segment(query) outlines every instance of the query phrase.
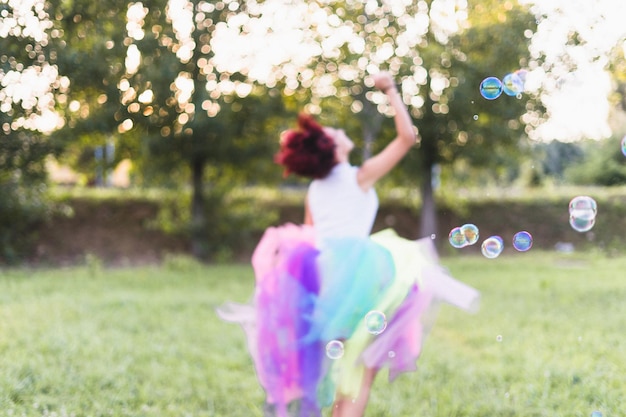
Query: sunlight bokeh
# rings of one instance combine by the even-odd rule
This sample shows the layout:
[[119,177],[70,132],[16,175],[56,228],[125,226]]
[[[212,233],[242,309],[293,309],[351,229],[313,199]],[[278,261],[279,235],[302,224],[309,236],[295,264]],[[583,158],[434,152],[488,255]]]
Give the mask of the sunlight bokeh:
[[520,0],[521,4],[528,4],[537,17],[537,30],[532,36],[529,51],[532,59],[527,88],[536,91],[541,91],[541,100],[547,110],[547,118],[543,120],[536,119],[533,114],[527,114],[525,121],[530,123],[528,132],[531,138],[539,140],[577,141],[584,138],[601,139],[611,135],[609,124],[610,107],[607,98],[613,87],[607,69],[612,51],[624,47],[626,39],[626,2],[619,0]]
[[32,39],[35,46],[30,45],[29,56],[33,61],[33,65],[27,65],[5,55],[1,57],[3,63],[8,63],[11,69],[5,72],[0,70],[0,111],[11,116],[15,105],[19,106],[24,110],[23,114],[13,118],[10,124],[6,123],[1,127],[4,132],[21,129],[36,130],[48,133],[61,126],[63,122],[54,111],[55,101],[53,91],[62,87],[57,67],[46,62],[42,48],[48,44],[49,38],[49,31],[54,26],[46,10],[44,0],[1,0],[0,4],[5,4],[13,11],[10,14],[7,8],[0,11],[0,37],[20,37]]
[[[262,2],[247,1],[245,11],[238,2],[219,3],[229,11],[227,20],[215,23],[210,42],[196,63],[207,77],[206,87],[212,100],[224,95],[248,96],[253,90],[253,82],[272,88],[283,81],[285,95],[293,94],[299,87],[310,89],[316,99],[349,93],[337,90],[333,72],[343,81],[363,80],[380,69],[397,70],[401,58],[414,57],[413,75],[404,76],[401,82],[404,99],[418,114],[425,101],[420,97],[420,89],[426,81],[427,69],[422,66],[417,47],[430,29],[441,43],[468,25],[468,6],[466,0],[434,0],[430,8],[426,3],[403,0],[367,1],[360,3],[348,1],[342,13],[356,13],[351,20],[330,8],[328,1],[308,2],[288,0],[267,0]],[[626,54],[626,2],[619,0],[519,0],[520,4],[528,6],[537,18],[537,30],[526,34],[531,40],[526,91],[537,95],[547,112],[543,115],[531,108],[523,117],[530,139],[570,141],[606,138],[612,134],[609,122],[611,107],[608,97],[614,87],[606,67],[617,49]],[[54,111],[55,95],[63,86],[56,66],[42,61],[29,65],[11,61],[9,71],[0,73],[0,111],[10,115],[15,104],[25,111],[3,127],[4,131],[26,128],[48,133],[64,124]],[[0,0],[7,8],[0,13],[0,37],[18,36],[32,39],[39,46],[32,53],[43,54],[42,49],[54,35],[53,24],[46,11],[44,0]],[[219,6],[210,2],[199,2],[196,8],[187,0],[169,0],[166,12],[176,39],[170,39],[172,50],[183,64],[191,60],[197,47],[192,36],[193,27],[204,27],[203,13],[209,13]],[[143,26],[148,9],[139,1],[128,6],[126,32],[131,39],[140,40],[151,30]],[[151,90],[137,91],[131,86],[122,90],[122,103],[138,100],[141,104],[149,104],[153,97]],[[136,44],[129,44],[125,64],[127,75],[135,74],[143,60]],[[189,75],[180,73],[173,87],[185,107],[190,87],[183,82]],[[446,76],[430,71],[431,89],[435,96],[448,87]],[[388,23],[386,14],[397,18],[401,30],[394,34],[394,44],[384,41]],[[345,46],[355,58],[347,62],[336,62],[336,68],[326,68]],[[367,96],[384,114],[389,111],[382,97],[372,93]],[[220,111],[216,101],[208,100],[201,107],[211,117]],[[232,81],[228,74],[243,73],[248,80]],[[383,41],[372,43],[367,36],[370,32]],[[438,110],[446,113],[447,106],[437,106]],[[361,106],[355,105],[353,111],[360,111]]]

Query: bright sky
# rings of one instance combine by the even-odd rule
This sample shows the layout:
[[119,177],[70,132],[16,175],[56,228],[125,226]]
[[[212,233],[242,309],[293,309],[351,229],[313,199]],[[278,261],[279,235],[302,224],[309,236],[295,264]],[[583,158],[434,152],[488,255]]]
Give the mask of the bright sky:
[[[538,28],[532,39],[530,50],[532,57],[541,64],[530,70],[527,86],[530,90],[542,89],[541,99],[548,111],[549,119],[540,123],[529,132],[532,139],[573,141],[583,138],[600,139],[612,135],[608,122],[610,109],[607,97],[613,88],[609,75],[605,70],[611,50],[618,47],[626,48],[626,0],[518,0],[523,4],[529,4],[538,18]],[[567,45],[568,36],[577,31],[580,41],[578,45]],[[537,122],[532,114],[527,114],[527,121]]]

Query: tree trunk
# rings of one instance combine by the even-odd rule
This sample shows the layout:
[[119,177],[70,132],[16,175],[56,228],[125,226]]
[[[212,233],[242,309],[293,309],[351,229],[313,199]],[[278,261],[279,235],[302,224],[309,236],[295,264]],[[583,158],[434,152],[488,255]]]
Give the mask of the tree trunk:
[[[426,112],[421,123],[424,128],[420,130],[421,136],[421,141],[420,152],[422,156],[421,173],[421,184],[420,191],[422,202],[422,209],[420,215],[420,228],[418,232],[419,237],[437,237],[437,216],[436,207],[433,190],[433,168],[438,155],[438,151],[436,143],[438,134],[435,128],[438,124],[434,113],[432,110],[434,102],[429,92],[425,93],[425,103],[423,107]],[[430,86],[431,80],[428,74],[426,86]]]
[[369,159],[372,155],[372,147],[374,139],[374,133],[370,127],[366,123],[363,126],[363,133],[364,145],[363,149],[362,158],[363,162]]
[[434,198],[432,176],[432,170],[433,166],[430,162],[424,165],[424,169],[421,176],[422,180],[421,186],[421,190],[422,207],[420,215],[420,222],[419,237],[430,237],[437,234],[437,219],[436,206]]
[[364,89],[362,94],[356,97],[363,103],[363,109],[360,114],[363,137],[363,147],[362,158],[363,162],[370,158],[372,155],[373,144],[381,129],[383,117],[378,111],[375,105],[366,98]]
[[209,246],[207,241],[206,226],[207,222],[205,210],[204,187],[203,177],[205,165],[205,160],[201,158],[195,158],[191,161],[192,177],[192,190],[191,213],[191,245],[192,255],[197,258],[203,260],[207,260],[209,253]]

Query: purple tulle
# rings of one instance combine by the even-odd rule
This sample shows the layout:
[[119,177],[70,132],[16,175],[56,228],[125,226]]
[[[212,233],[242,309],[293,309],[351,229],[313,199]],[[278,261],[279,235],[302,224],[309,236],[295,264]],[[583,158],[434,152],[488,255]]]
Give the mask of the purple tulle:
[[[253,255],[252,262],[256,280],[253,304],[227,303],[217,311],[224,320],[240,323],[246,333],[248,346],[261,385],[265,391],[268,408],[280,417],[295,413],[297,417],[321,417],[321,408],[332,403],[335,391],[361,387],[357,369],[388,367],[390,381],[401,373],[415,370],[427,330],[434,319],[434,307],[442,300],[471,311],[476,309],[479,292],[452,278],[439,264],[431,240],[410,241],[400,238],[391,231],[381,232],[370,239],[343,239],[325,243],[322,253],[317,247],[313,227],[289,224],[266,230]],[[336,372],[330,372],[336,363],[325,356],[326,341],[336,338],[345,339],[350,348],[353,368],[342,370],[347,379],[336,380]],[[386,308],[388,323],[383,333],[373,336],[360,327],[367,312],[378,307],[378,303]]]
[[416,367],[416,361],[421,352],[422,342],[422,324],[419,317],[431,306],[432,294],[425,291],[420,291],[417,285],[413,285],[406,298],[390,320],[384,332],[377,336],[361,355],[361,359],[366,367],[379,369],[385,366],[389,366],[389,381],[395,379],[400,373],[414,371]]
[[257,283],[254,303],[257,316],[257,348],[258,352],[257,373],[261,384],[266,391],[268,403],[275,405],[277,414],[282,417],[287,415],[287,405],[295,400],[300,400],[300,414],[305,415],[320,415],[315,396],[317,385],[321,377],[323,354],[323,345],[317,340],[306,344],[301,341],[310,330],[310,318],[315,307],[321,284],[316,262],[319,251],[313,246],[312,234],[305,228],[294,228],[290,226],[282,229],[268,229],[253,256],[253,262]]

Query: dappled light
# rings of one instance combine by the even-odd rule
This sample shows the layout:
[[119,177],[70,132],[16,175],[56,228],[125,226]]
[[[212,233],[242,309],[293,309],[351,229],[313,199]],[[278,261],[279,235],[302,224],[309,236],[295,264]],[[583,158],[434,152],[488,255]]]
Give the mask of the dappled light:
[[[49,64],[43,50],[48,44],[51,30],[53,23],[45,9],[45,2],[41,0],[4,0],[0,5],[4,3],[9,7],[0,9],[0,38],[22,38],[32,40],[32,44],[28,44],[25,48],[28,57],[32,64],[25,64],[16,60],[14,56],[6,55],[8,50],[0,51],[0,64],[6,69],[0,72],[0,112],[13,116],[12,123],[3,125],[3,131],[11,130],[16,131],[22,129],[40,131],[48,133],[63,126],[63,121],[57,117],[54,110],[55,104],[54,90],[58,88],[59,74],[56,66]],[[23,111],[18,113],[14,112],[14,106],[19,106]]]
[[142,40],[145,36],[143,27],[144,19],[148,11],[140,1],[136,3],[130,3],[126,14],[127,18],[126,31],[130,37],[136,40]]
[[531,9],[537,16],[537,31],[529,34],[531,41],[529,48],[531,60],[529,64],[528,89],[540,92],[540,100],[546,107],[546,117],[541,117],[530,111],[523,120],[527,125],[527,132],[533,139],[544,140],[556,139],[566,141],[575,141],[583,138],[602,139],[612,135],[608,122],[610,111],[607,97],[613,88],[607,68],[612,52],[617,48],[622,48],[626,39],[626,28],[624,21],[626,14],[626,3],[612,0],[589,1],[583,0],[566,1],[562,0],[545,1],[523,0],[519,2],[531,5]]
[[0,28],[0,37],[4,38],[8,36],[32,38],[36,42],[43,46],[47,45],[48,39],[48,32],[53,26],[45,7],[45,0],[3,0],[0,4],[7,4],[12,12],[11,14],[8,9],[3,8],[0,12],[1,23]]

